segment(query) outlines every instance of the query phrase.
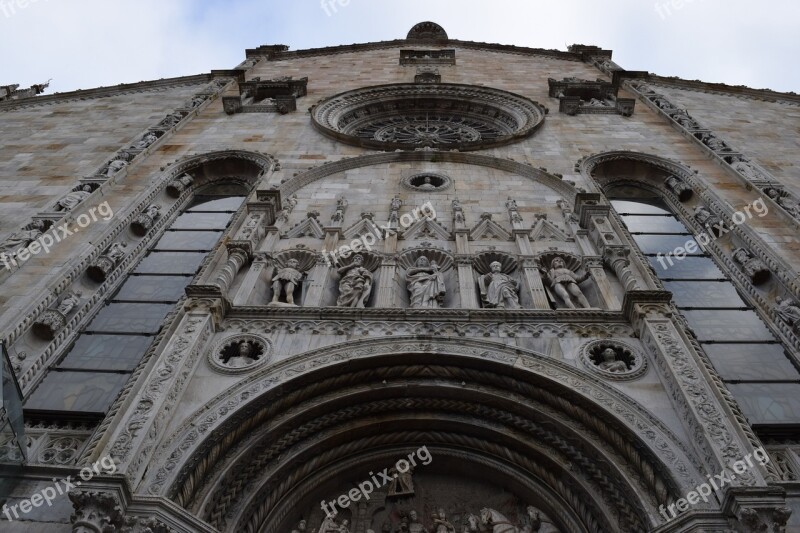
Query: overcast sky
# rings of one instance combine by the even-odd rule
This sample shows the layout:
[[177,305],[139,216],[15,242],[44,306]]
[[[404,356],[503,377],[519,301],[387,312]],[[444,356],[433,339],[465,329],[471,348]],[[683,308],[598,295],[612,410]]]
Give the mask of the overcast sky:
[[786,91],[800,92],[800,69],[796,68],[800,50],[800,2],[796,0],[772,0],[757,2],[738,0],[487,0],[323,0],[301,0],[0,0],[0,85],[18,83],[25,87],[53,79],[48,93],[200,73],[233,67],[244,59],[244,49],[264,44],[287,44],[291,50],[402,38],[417,21],[432,20],[442,25],[451,38],[563,50],[571,43],[592,44],[614,50],[614,60],[628,70],[645,70],[663,75]]

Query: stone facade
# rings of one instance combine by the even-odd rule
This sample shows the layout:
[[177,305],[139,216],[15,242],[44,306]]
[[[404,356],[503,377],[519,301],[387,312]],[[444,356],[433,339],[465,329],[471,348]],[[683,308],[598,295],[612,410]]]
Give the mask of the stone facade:
[[[435,24],[425,22],[397,41],[297,51],[279,45],[248,49],[243,64],[207,75],[3,102],[0,235],[9,254],[65,223],[80,232],[0,271],[0,325],[27,407],[28,464],[11,478],[18,482],[5,504],[18,506],[51,483],[107,459],[114,465],[45,505],[2,525],[7,531],[250,531],[437,531],[660,531],[800,531],[800,465],[796,438],[800,419],[776,429],[757,424],[722,377],[605,194],[616,186],[640,186],[658,195],[696,235],[713,216],[728,229],[707,251],[797,366],[800,351],[796,219],[777,199],[766,199],[769,212],[737,225],[735,211],[763,196],[764,182],[795,194],[791,142],[765,143],[761,136],[792,129],[797,96],[741,91],[654,77],[622,69],[611,61],[611,52],[578,44],[560,52],[454,40]],[[143,354],[100,417],[30,408],[75,341],[179,216],[222,183],[246,196]],[[672,519],[666,510],[741,459],[755,457],[763,445],[772,454]],[[733,163],[750,161],[775,178],[755,179]],[[113,214],[82,225],[80,217],[104,203]],[[755,279],[735,257],[757,261],[766,274]],[[690,129],[676,122],[674,108],[692,108]],[[319,501],[338,501],[342,513],[329,519]],[[389,471],[401,459],[417,461],[411,473]],[[729,143],[743,159],[734,161],[711,137]],[[551,94],[552,79],[563,81],[564,94]],[[597,85],[607,102],[591,102]]]

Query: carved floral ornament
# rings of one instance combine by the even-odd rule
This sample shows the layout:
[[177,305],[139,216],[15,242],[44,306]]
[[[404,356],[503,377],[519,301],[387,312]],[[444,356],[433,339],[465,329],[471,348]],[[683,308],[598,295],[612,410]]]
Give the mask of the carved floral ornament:
[[524,97],[505,91],[484,87],[450,84],[392,84],[354,90],[328,98],[312,108],[312,121],[315,127],[324,134],[337,140],[359,146],[385,150],[412,150],[418,148],[436,148],[466,151],[507,144],[530,136],[543,124],[546,111],[541,105]]

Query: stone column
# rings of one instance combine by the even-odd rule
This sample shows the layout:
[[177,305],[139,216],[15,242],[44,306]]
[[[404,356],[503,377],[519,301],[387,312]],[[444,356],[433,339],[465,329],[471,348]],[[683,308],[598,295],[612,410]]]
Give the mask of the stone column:
[[550,303],[547,296],[541,274],[539,270],[539,266],[534,257],[530,241],[530,230],[520,229],[515,229],[514,232],[518,248],[522,257],[521,266],[524,279],[524,284],[529,292],[534,309],[551,310]]
[[631,263],[629,259],[630,249],[626,247],[618,246],[609,246],[604,248],[603,257],[604,261],[613,269],[624,288],[626,292],[639,289],[636,278],[630,268]]
[[476,309],[480,308],[480,302],[476,286],[474,275],[474,267],[471,255],[458,255],[456,257],[458,281],[462,308],[471,309]]
[[584,257],[584,266],[590,274],[597,286],[605,309],[612,310],[619,310],[621,307],[619,300],[614,294],[605,272],[601,257]]
[[249,262],[249,257],[247,252],[244,248],[240,247],[235,244],[230,244],[228,250],[228,259],[217,275],[213,283],[219,287],[223,295],[227,295],[227,292],[234,280],[236,276],[243,266]]
[[395,256],[397,245],[397,233],[393,230],[386,231],[384,243],[384,253],[390,254],[383,259],[379,270],[380,274],[375,301],[375,307],[393,308],[397,306],[398,301],[395,292],[395,281],[398,274],[397,263]]

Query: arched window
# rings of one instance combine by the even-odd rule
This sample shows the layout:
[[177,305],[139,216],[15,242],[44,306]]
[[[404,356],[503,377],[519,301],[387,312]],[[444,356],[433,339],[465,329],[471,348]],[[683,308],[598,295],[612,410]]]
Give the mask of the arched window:
[[654,192],[630,185],[611,185],[605,192],[621,220],[662,281],[666,290],[672,292],[674,301],[686,319],[715,368],[729,388],[752,425],[762,429],[785,429],[787,425],[800,425],[800,373],[794,362],[751,305],[740,295],[732,282],[698,243],[689,229],[674,214],[671,208]]
[[172,222],[128,275],[94,318],[85,326],[63,358],[51,369],[25,403],[26,414],[36,416],[98,419],[103,416],[124,386],[161,329],[168,314],[174,311],[184,295],[184,289],[198,272],[207,255],[216,245],[244,200],[247,192],[242,185],[218,184],[197,194],[187,208]]

